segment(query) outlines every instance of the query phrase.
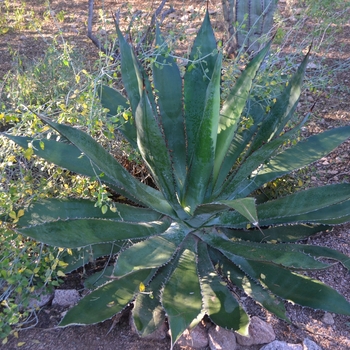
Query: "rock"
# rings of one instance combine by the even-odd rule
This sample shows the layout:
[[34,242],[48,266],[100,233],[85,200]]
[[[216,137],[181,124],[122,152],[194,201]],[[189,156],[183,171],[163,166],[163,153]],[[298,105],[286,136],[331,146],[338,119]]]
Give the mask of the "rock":
[[53,293],[47,293],[43,290],[42,289],[34,292],[35,296],[36,297],[31,298],[28,305],[29,308],[40,308],[44,306],[50,302],[53,299],[54,295]]
[[195,328],[190,331],[189,330],[185,330],[185,331],[177,342],[178,345],[181,346],[185,347],[189,347],[193,349],[197,349],[204,348],[208,346],[208,333],[206,327],[204,326],[200,323]]
[[80,299],[80,296],[77,290],[73,289],[67,290],[63,290],[57,289],[56,291],[55,289],[54,297],[52,303],[53,305],[64,306],[62,307],[72,306],[77,303]]
[[236,333],[237,343],[244,346],[249,346],[257,344],[262,344],[269,343],[275,340],[276,337],[273,329],[271,325],[265,322],[258,317],[257,316],[253,316],[250,323],[249,328],[249,337],[245,337]]
[[332,315],[330,313],[326,312],[322,318],[322,322],[328,325],[333,325],[334,323],[334,319]]
[[208,332],[209,340],[209,344],[210,350],[235,350],[236,348],[236,337],[234,333],[234,332],[225,329],[218,326],[214,326],[216,327],[211,327]]
[[197,29],[195,28],[189,28],[185,30],[185,33],[191,35],[189,34],[193,34],[197,32]]
[[280,341],[276,340],[266,345],[261,348],[260,350],[303,350],[303,346],[299,344],[290,344],[283,341]]
[[303,342],[303,350],[322,350],[322,348],[314,342],[311,340],[307,338],[305,338]]

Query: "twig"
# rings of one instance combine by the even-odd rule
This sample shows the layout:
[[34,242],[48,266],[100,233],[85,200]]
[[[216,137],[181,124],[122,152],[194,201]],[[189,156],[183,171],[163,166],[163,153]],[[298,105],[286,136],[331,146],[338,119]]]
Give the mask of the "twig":
[[[148,46],[152,43],[153,39],[153,33],[156,22],[157,17],[159,16],[162,11],[167,0],[162,0],[161,4],[157,8],[152,16],[151,22],[149,26],[146,31],[141,38],[141,39],[137,46],[137,50],[139,50],[140,46],[144,43]],[[166,16],[175,11],[172,6],[168,10],[163,13],[161,17],[161,22],[163,21]]]
[[111,52],[104,48],[100,41],[99,40],[92,32],[93,13],[94,5],[94,0],[89,0],[88,20],[88,28],[87,35],[88,37],[98,49],[107,55],[109,55],[113,57],[115,59],[119,58],[118,57],[115,53]]

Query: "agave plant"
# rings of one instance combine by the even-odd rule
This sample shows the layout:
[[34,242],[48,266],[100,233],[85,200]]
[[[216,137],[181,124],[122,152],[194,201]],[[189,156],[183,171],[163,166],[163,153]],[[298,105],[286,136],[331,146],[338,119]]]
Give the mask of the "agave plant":
[[[297,106],[308,55],[269,109],[250,93],[253,80],[269,48],[269,44],[254,57],[239,77],[225,102],[220,99],[222,54],[218,49],[207,13],[193,45],[183,79],[178,67],[158,29],[156,35],[157,54],[152,69],[152,83],[117,26],[121,56],[121,71],[127,97],[104,85],[101,95],[102,104],[114,115],[120,106],[132,109],[132,122],[120,125],[120,130],[133,146],[138,149],[158,188],[149,187],[130,175],[117,160],[90,136],[77,128],[56,123],[40,115],[41,120],[62,135],[66,142],[51,140],[36,140],[26,137],[5,135],[23,147],[32,142],[34,152],[41,157],[71,171],[92,177],[100,176],[100,180],[110,188],[133,201],[135,206],[116,203],[115,210],[104,213],[90,201],[78,199],[48,199],[32,204],[18,222],[16,229],[19,233],[54,246],[80,249],[81,259],[70,258],[69,272],[93,258],[117,253],[116,264],[95,285],[95,289],[67,312],[59,326],[96,323],[112,317],[133,301],[132,315],[137,330],[143,335],[151,334],[167,319],[170,327],[172,347],[186,329],[194,327],[207,314],[215,324],[248,335],[249,317],[237,298],[227,287],[227,283],[233,284],[278,317],[288,321],[283,300],[336,313],[350,315],[350,303],[329,286],[300,274],[301,270],[326,269],[329,265],[319,257],[340,261],[346,268],[350,268],[350,258],[330,248],[294,243],[337,224],[350,221],[350,184],[339,184],[305,190],[271,200],[258,200],[253,196],[262,185],[322,158],[350,136],[350,126],[337,128],[310,137],[288,148],[285,144],[300,130],[306,118],[288,131],[284,131]],[[242,127],[243,116],[254,120],[250,127]]]

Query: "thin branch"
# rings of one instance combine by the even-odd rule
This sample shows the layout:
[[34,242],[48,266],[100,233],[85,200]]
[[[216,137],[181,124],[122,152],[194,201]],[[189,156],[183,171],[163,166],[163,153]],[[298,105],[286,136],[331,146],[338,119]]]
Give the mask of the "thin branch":
[[111,55],[112,57],[116,59],[117,57],[115,54],[115,53],[110,52],[106,49],[104,48],[102,44],[99,40],[92,32],[93,13],[94,5],[94,0],[89,0],[88,20],[88,28],[87,35],[88,37],[98,49],[107,55]]

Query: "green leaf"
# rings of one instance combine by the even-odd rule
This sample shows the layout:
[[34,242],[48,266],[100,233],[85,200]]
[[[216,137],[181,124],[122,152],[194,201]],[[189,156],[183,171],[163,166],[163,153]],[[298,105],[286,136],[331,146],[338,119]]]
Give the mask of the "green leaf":
[[291,219],[301,222],[314,212],[324,209],[325,213],[324,219],[327,219],[327,208],[331,208],[331,206],[344,202],[350,198],[350,184],[338,184],[309,189],[292,194],[285,197],[263,203],[257,206],[260,225],[268,225],[273,222],[274,224],[283,223],[287,223],[291,221]]
[[[74,145],[63,142],[59,142],[52,140],[38,141],[28,137],[15,136],[7,134],[2,134],[22,147],[26,148],[29,142],[32,143],[34,154],[63,168],[79,174],[93,178],[100,173],[98,168],[92,164],[90,160],[85,156],[79,148]],[[126,197],[130,197],[130,193],[127,193],[122,187],[118,187],[113,179],[106,175],[102,178],[100,178],[101,182],[106,184],[116,192]],[[132,200],[138,204],[142,203],[133,197]],[[41,142],[44,142],[44,149],[40,146]]]
[[270,242],[274,243],[279,242],[295,242],[309,237],[319,232],[330,230],[333,227],[324,225],[311,225],[302,224],[298,225],[287,225],[280,226],[256,229],[243,230],[239,230],[224,228],[220,228],[225,234],[228,238],[232,238],[241,239],[246,241],[259,242]]
[[103,270],[101,271],[95,272],[88,276],[84,281],[84,287],[91,290],[95,289],[107,283],[112,281],[111,277],[113,272],[114,267],[115,266],[111,265],[109,266],[105,266]]
[[139,83],[143,81],[142,80],[141,71],[140,73],[139,67],[132,49],[125,39],[119,27],[116,22],[116,29],[119,41],[119,45],[121,56],[121,69],[123,84],[127,93],[133,113],[135,112],[140,100],[142,92],[142,85]]
[[164,214],[173,216],[174,212],[168,203],[164,198],[161,193],[133,178],[127,170],[120,165],[116,159],[110,154],[90,136],[82,131],[63,124],[58,124],[40,115],[39,118],[52,127],[68,139],[86,155],[100,170],[102,172],[111,178],[117,186],[123,188],[130,193],[131,199],[134,197],[149,207]]
[[184,218],[188,215],[183,210],[178,200],[176,193],[174,176],[169,153],[161,128],[154,114],[147,95],[144,89],[139,105],[136,110],[136,119],[137,139],[138,147],[143,158],[150,170],[153,176],[155,181],[166,199],[167,199],[179,216]]
[[132,223],[127,222],[103,219],[69,219],[55,221],[18,229],[17,231],[36,240],[46,244],[58,247],[75,248],[81,247],[97,243],[103,243],[120,240],[140,239],[164,232],[168,228],[170,224],[169,220],[157,221],[141,223]]
[[243,291],[249,296],[261,305],[267,310],[271,312],[280,318],[288,322],[291,322],[286,315],[286,310],[283,302],[278,299],[254,280],[246,274],[231,261],[225,256],[221,254],[216,250],[210,249],[210,255],[212,260],[217,267],[231,282]]
[[197,137],[198,130],[205,107],[203,103],[206,99],[207,89],[214,70],[215,62],[217,61],[216,44],[216,39],[210,22],[208,10],[201,27],[194,42],[190,55],[184,78],[184,96],[185,118],[187,142],[187,153],[188,161],[191,160]]
[[194,219],[187,221],[191,224],[199,217],[203,217],[205,220],[203,223],[210,218],[208,214],[212,216],[216,214],[227,210],[228,208],[233,209],[248,219],[253,225],[257,225],[258,221],[257,213],[256,209],[255,200],[254,198],[244,198],[228,201],[223,200],[215,202],[204,204],[197,207],[194,213]]
[[165,320],[165,312],[160,301],[160,291],[169,275],[169,271],[173,268],[170,262],[169,264],[160,268],[155,276],[147,287],[145,293],[139,293],[134,303],[134,307],[132,311],[134,322],[137,330],[144,336],[151,334],[159,327],[161,327]]
[[302,83],[310,52],[310,50],[298,68],[297,72],[293,76],[280,96],[277,97],[277,101],[272,107],[269,114],[267,115],[251,145],[249,153],[252,153],[262,146],[264,143],[269,141],[274,137],[278,137],[287,123],[291,118],[295,112],[301,91]]
[[171,334],[171,341],[174,345],[184,331],[188,328],[201,312],[202,306],[202,302],[201,293],[196,261],[197,255],[197,241],[193,236],[189,235],[182,245],[177,266],[166,283],[162,295],[162,304],[168,316],[169,323]]
[[194,146],[193,153],[187,175],[185,186],[185,191],[183,204],[189,212],[193,213],[197,205],[201,204],[208,190],[209,182],[212,176],[212,171],[214,163],[218,124],[219,120],[220,98],[220,82],[221,74],[222,54],[220,53],[217,58],[212,77],[207,89],[205,101],[205,106],[200,123],[196,126],[197,138]]
[[344,315],[350,315],[350,303],[341,295],[332,288],[317,280],[312,279],[306,276],[298,274],[287,269],[272,264],[241,259],[239,266],[244,272],[260,282],[266,288],[270,289],[272,293],[279,296],[284,299],[300,305]]
[[[350,184],[345,183],[325,186],[301,191],[278,199],[266,202],[257,206],[258,217],[260,226],[268,226],[272,225],[297,223],[334,224],[347,222],[350,218]],[[209,226],[217,225],[226,227],[237,228],[245,228],[249,222],[239,214],[235,212],[223,212],[206,224]]]
[[115,255],[120,251],[121,247],[120,245],[113,243],[105,243],[101,244],[96,244],[88,246],[78,249],[74,249],[71,254],[65,253],[61,258],[64,262],[68,264],[68,265],[64,270],[65,273],[69,273],[90,262],[92,262],[101,257]]
[[157,26],[156,35],[156,45],[160,48],[156,60],[152,67],[153,73],[153,80],[156,93],[158,97],[158,104],[161,117],[161,121],[165,137],[167,141],[167,146],[171,153],[171,158],[173,163],[175,178],[177,182],[177,190],[181,193],[183,188],[186,174],[186,151],[185,128],[183,114],[182,97],[182,81],[179,69],[173,57],[168,54],[168,48],[161,35]]
[[133,300],[134,296],[138,291],[139,286],[141,282],[147,284],[150,278],[154,275],[155,271],[153,270],[142,270],[126,276],[118,280],[114,280],[110,283],[106,284],[84,297],[76,306],[69,310],[60,323],[59,326],[66,326],[72,324],[94,324],[110,318],[121,311]]
[[124,275],[140,269],[145,269],[159,267],[167,263],[173,256],[178,246],[186,236],[187,230],[181,228],[177,223],[168,228],[162,235],[156,236],[150,238],[135,244],[119,254],[114,273],[115,276],[122,276]]
[[236,82],[227,99],[224,103],[221,112],[219,126],[214,168],[213,175],[215,181],[217,180],[223,161],[226,156],[237,129],[237,126],[249,95],[253,80],[260,66],[270,47],[271,42],[270,42],[252,59]]
[[219,202],[235,210],[239,213],[245,217],[255,226],[258,224],[258,218],[255,201],[255,198],[241,198],[243,199],[229,200],[231,201],[225,200]]
[[269,262],[291,268],[300,269],[322,269],[330,266],[329,265],[316,260],[312,257],[294,248],[294,245],[272,245],[264,243],[257,243],[242,241],[231,241],[223,235],[206,233],[202,234],[199,231],[195,234],[212,247],[220,251],[232,261],[232,255],[240,256],[246,259],[250,259],[256,261]]
[[198,247],[198,260],[197,267],[200,278],[201,287],[203,298],[203,305],[205,310],[212,321],[217,325],[234,330],[243,335],[248,336],[249,317],[237,301],[229,290],[227,286],[216,273],[209,257],[206,244],[202,242],[199,242]]
[[95,203],[89,200],[79,199],[63,199],[51,198],[38,201],[33,203],[26,209],[25,214],[21,217],[17,227],[31,226],[59,220],[86,218],[112,219],[117,221],[136,222],[142,222],[155,221],[161,218],[160,214],[152,210],[128,205],[120,203],[114,203],[117,212],[108,211],[103,215],[99,207],[95,207]]
[[[100,101],[103,107],[109,110],[107,114],[108,117],[112,117],[117,115],[120,107],[124,109],[128,109],[130,107],[126,98],[121,95],[118,91],[105,85],[101,85],[100,89],[97,90],[100,98]],[[137,147],[136,136],[136,132],[135,125],[130,121],[125,122],[124,119],[119,119],[116,123],[118,129],[123,135],[132,145],[135,149]]]
[[253,181],[254,173],[273,155],[277,152],[280,146],[290,139],[299,131],[306,121],[308,117],[306,117],[299,124],[292,129],[281,136],[265,144],[245,159],[243,163],[239,167],[236,173],[229,176],[224,185],[219,198],[228,199],[239,198],[243,196],[243,192],[247,186],[247,177],[249,180],[251,176],[253,178],[249,181]]
[[294,146],[283,151],[273,158],[259,171],[257,175],[245,182],[246,187],[242,195],[244,196],[249,194],[260,187],[264,184],[293,171],[304,167],[314,162],[330,153],[334,149],[350,137],[350,126],[343,127],[332,129],[312,136],[303,141],[299,142]]

